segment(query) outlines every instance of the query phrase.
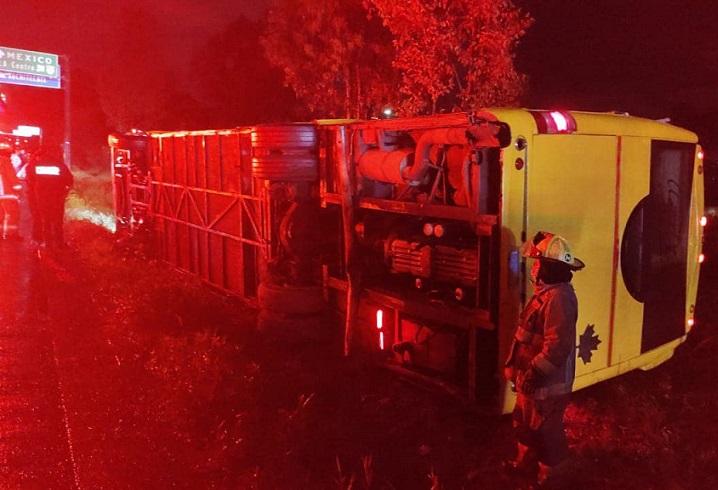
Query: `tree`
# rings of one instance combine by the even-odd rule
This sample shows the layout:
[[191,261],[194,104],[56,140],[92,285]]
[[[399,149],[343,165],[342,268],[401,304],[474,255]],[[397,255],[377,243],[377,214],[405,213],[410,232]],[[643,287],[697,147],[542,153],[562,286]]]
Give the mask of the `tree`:
[[81,67],[72,69],[72,90],[71,94],[72,122],[74,130],[72,136],[72,165],[82,168],[94,170],[109,170],[105,148],[108,133],[112,130],[108,127],[106,114],[102,111],[96,79],[94,75]]
[[117,23],[113,26],[116,42],[109,46],[106,55],[107,60],[118,60],[117,64],[109,63],[100,69],[98,75],[98,84],[101,103],[110,127],[123,132],[134,127],[158,129],[167,121],[166,108],[171,107],[177,91],[173,77],[164,57],[156,34],[159,29],[157,19],[143,6],[126,6],[120,10]]
[[238,125],[291,119],[296,105],[296,100],[292,91],[283,85],[282,72],[276,68],[271,66],[263,55],[260,43],[261,25],[244,17],[241,17],[226,27],[224,31],[210,39],[204,47],[196,53],[191,62],[192,72],[196,75],[193,90],[201,103],[209,108],[205,122],[209,127],[229,127]]
[[402,106],[406,113],[438,112],[458,108],[465,110],[488,105],[516,103],[525,83],[525,77],[517,72],[514,66],[514,49],[532,21],[509,0],[405,0],[401,2],[394,0],[366,0],[367,7],[378,15],[392,35],[396,54],[393,65],[401,74],[400,92],[405,97]]
[[390,101],[395,90],[397,78],[391,66],[393,51],[390,37],[377,18],[368,16],[360,0],[279,0],[269,12],[266,32],[261,41],[269,62],[283,71],[285,83],[293,89],[299,99],[306,104],[311,115],[338,117],[365,117],[377,113],[381,106]]

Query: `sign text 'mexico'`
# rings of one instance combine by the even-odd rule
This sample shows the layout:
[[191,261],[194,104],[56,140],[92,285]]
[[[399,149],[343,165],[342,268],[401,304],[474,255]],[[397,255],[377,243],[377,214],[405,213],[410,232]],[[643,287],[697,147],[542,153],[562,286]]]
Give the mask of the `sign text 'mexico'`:
[[37,75],[49,78],[60,78],[60,73],[58,55],[4,47],[0,46],[0,71]]

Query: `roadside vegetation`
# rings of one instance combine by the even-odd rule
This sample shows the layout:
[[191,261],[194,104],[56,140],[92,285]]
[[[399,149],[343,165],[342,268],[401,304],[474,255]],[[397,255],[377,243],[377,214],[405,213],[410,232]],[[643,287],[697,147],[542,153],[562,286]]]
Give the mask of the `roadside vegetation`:
[[[186,481],[175,482],[182,487],[201,480],[209,488],[277,489],[398,489],[523,488],[528,482],[511,480],[500,473],[500,461],[512,454],[509,417],[484,417],[446,396],[421,389],[359,359],[343,360],[336,328],[324,324],[324,341],[289,342],[255,330],[256,313],[234,298],[218,293],[190,276],[171,270],[146,254],[150,247],[129,241],[118,244],[114,235],[83,221],[68,225],[85,287],[92,289],[99,334],[111,343],[136,401],[131,405],[148,427],[162,427],[167,443],[160,451],[175,461]],[[695,331],[673,359],[651,372],[636,372],[576,393],[567,413],[568,438],[577,458],[566,488],[714,488],[718,483],[718,425],[712,416],[718,397],[713,385],[717,373],[718,339],[716,332],[716,268],[708,261],[702,280]]]

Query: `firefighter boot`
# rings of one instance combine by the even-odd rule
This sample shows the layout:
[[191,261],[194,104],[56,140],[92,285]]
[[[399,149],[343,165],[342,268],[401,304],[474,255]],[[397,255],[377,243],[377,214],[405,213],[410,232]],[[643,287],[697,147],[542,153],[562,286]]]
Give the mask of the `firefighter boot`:
[[536,480],[537,488],[544,489],[557,488],[566,473],[568,465],[567,459],[556,465],[551,466],[538,462],[538,472]]
[[19,204],[17,198],[11,199],[4,198],[0,202],[0,215],[3,215],[0,219],[0,238],[11,241],[18,241],[22,239],[19,233]]
[[537,463],[534,452],[532,451],[530,447],[520,443],[517,443],[517,452],[515,458],[511,460],[507,460],[503,462],[503,467],[506,472],[510,474],[520,474],[527,475],[536,474],[536,463]]

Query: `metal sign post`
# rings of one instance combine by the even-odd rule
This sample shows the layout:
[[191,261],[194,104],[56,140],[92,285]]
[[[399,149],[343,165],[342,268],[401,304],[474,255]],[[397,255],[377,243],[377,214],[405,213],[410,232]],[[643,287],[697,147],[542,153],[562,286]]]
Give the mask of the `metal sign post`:
[[62,79],[64,90],[64,107],[65,129],[64,143],[63,147],[64,153],[64,161],[68,168],[72,168],[71,151],[71,99],[70,64],[68,55],[62,55]]

